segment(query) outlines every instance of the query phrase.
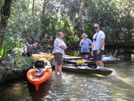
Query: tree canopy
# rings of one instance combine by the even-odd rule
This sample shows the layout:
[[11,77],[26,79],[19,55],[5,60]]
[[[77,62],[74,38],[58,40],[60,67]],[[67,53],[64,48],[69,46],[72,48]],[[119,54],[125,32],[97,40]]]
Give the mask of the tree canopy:
[[47,42],[45,41],[53,42],[55,35],[58,31],[62,31],[65,35],[65,40],[67,44],[71,46],[71,44],[76,43],[80,41],[80,37],[83,32],[88,34],[89,38],[92,39],[92,35],[94,34],[93,27],[92,27],[94,23],[99,23],[101,27],[101,28],[106,34],[106,43],[111,44],[109,43],[113,44],[117,43],[124,42],[124,43],[129,42],[129,43],[134,42],[134,4],[133,0],[1,0],[0,3],[0,47],[1,47],[0,51],[0,55],[3,56],[9,52],[9,50],[11,50],[17,47],[23,47],[23,46],[26,42],[31,43],[35,41],[40,42]]

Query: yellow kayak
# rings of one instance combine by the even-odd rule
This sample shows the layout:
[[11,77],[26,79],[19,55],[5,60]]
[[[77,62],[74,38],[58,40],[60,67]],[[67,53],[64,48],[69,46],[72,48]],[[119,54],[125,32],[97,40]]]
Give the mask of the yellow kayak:
[[33,57],[35,61],[40,60],[42,58],[50,58],[50,59],[54,58],[54,55],[50,54],[32,54]]
[[[43,53],[45,54],[32,54],[33,57],[35,61],[40,60],[42,58],[46,58],[50,59],[54,58],[54,55],[47,53]],[[77,56],[63,55],[63,58],[66,59],[82,59],[82,57]]]

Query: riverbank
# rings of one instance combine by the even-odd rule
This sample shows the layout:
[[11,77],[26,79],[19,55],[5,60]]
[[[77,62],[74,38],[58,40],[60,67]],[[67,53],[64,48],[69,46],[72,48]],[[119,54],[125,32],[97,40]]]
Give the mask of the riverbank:
[[4,71],[2,67],[0,67],[0,82],[1,82],[3,75]]
[[23,70],[7,69],[0,67],[0,85],[3,83],[14,80],[19,79],[24,77],[24,73]]

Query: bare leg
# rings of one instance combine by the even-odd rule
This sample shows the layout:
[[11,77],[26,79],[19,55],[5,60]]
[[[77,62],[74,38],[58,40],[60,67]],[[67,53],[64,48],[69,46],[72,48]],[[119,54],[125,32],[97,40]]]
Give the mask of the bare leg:
[[90,55],[85,55],[85,58],[88,58],[89,56]]
[[58,71],[58,66],[56,61],[55,66],[55,73],[59,72]]
[[59,74],[62,74],[62,65],[57,65],[58,67]]
[[96,65],[100,67],[104,67],[104,65],[102,61],[96,61]]

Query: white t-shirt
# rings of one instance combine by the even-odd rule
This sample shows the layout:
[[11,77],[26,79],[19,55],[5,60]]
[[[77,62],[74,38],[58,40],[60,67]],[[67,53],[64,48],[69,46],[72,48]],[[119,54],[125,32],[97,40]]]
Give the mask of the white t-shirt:
[[64,54],[64,49],[60,48],[60,46],[65,45],[66,45],[64,41],[61,39],[57,37],[54,41],[54,46],[53,53],[60,53]]
[[[99,50],[100,49],[101,41],[102,38],[105,38],[105,33],[104,32],[100,30],[100,31],[95,33],[93,37],[93,43],[94,45],[93,50]],[[104,46],[103,46],[101,50],[104,50]]]

